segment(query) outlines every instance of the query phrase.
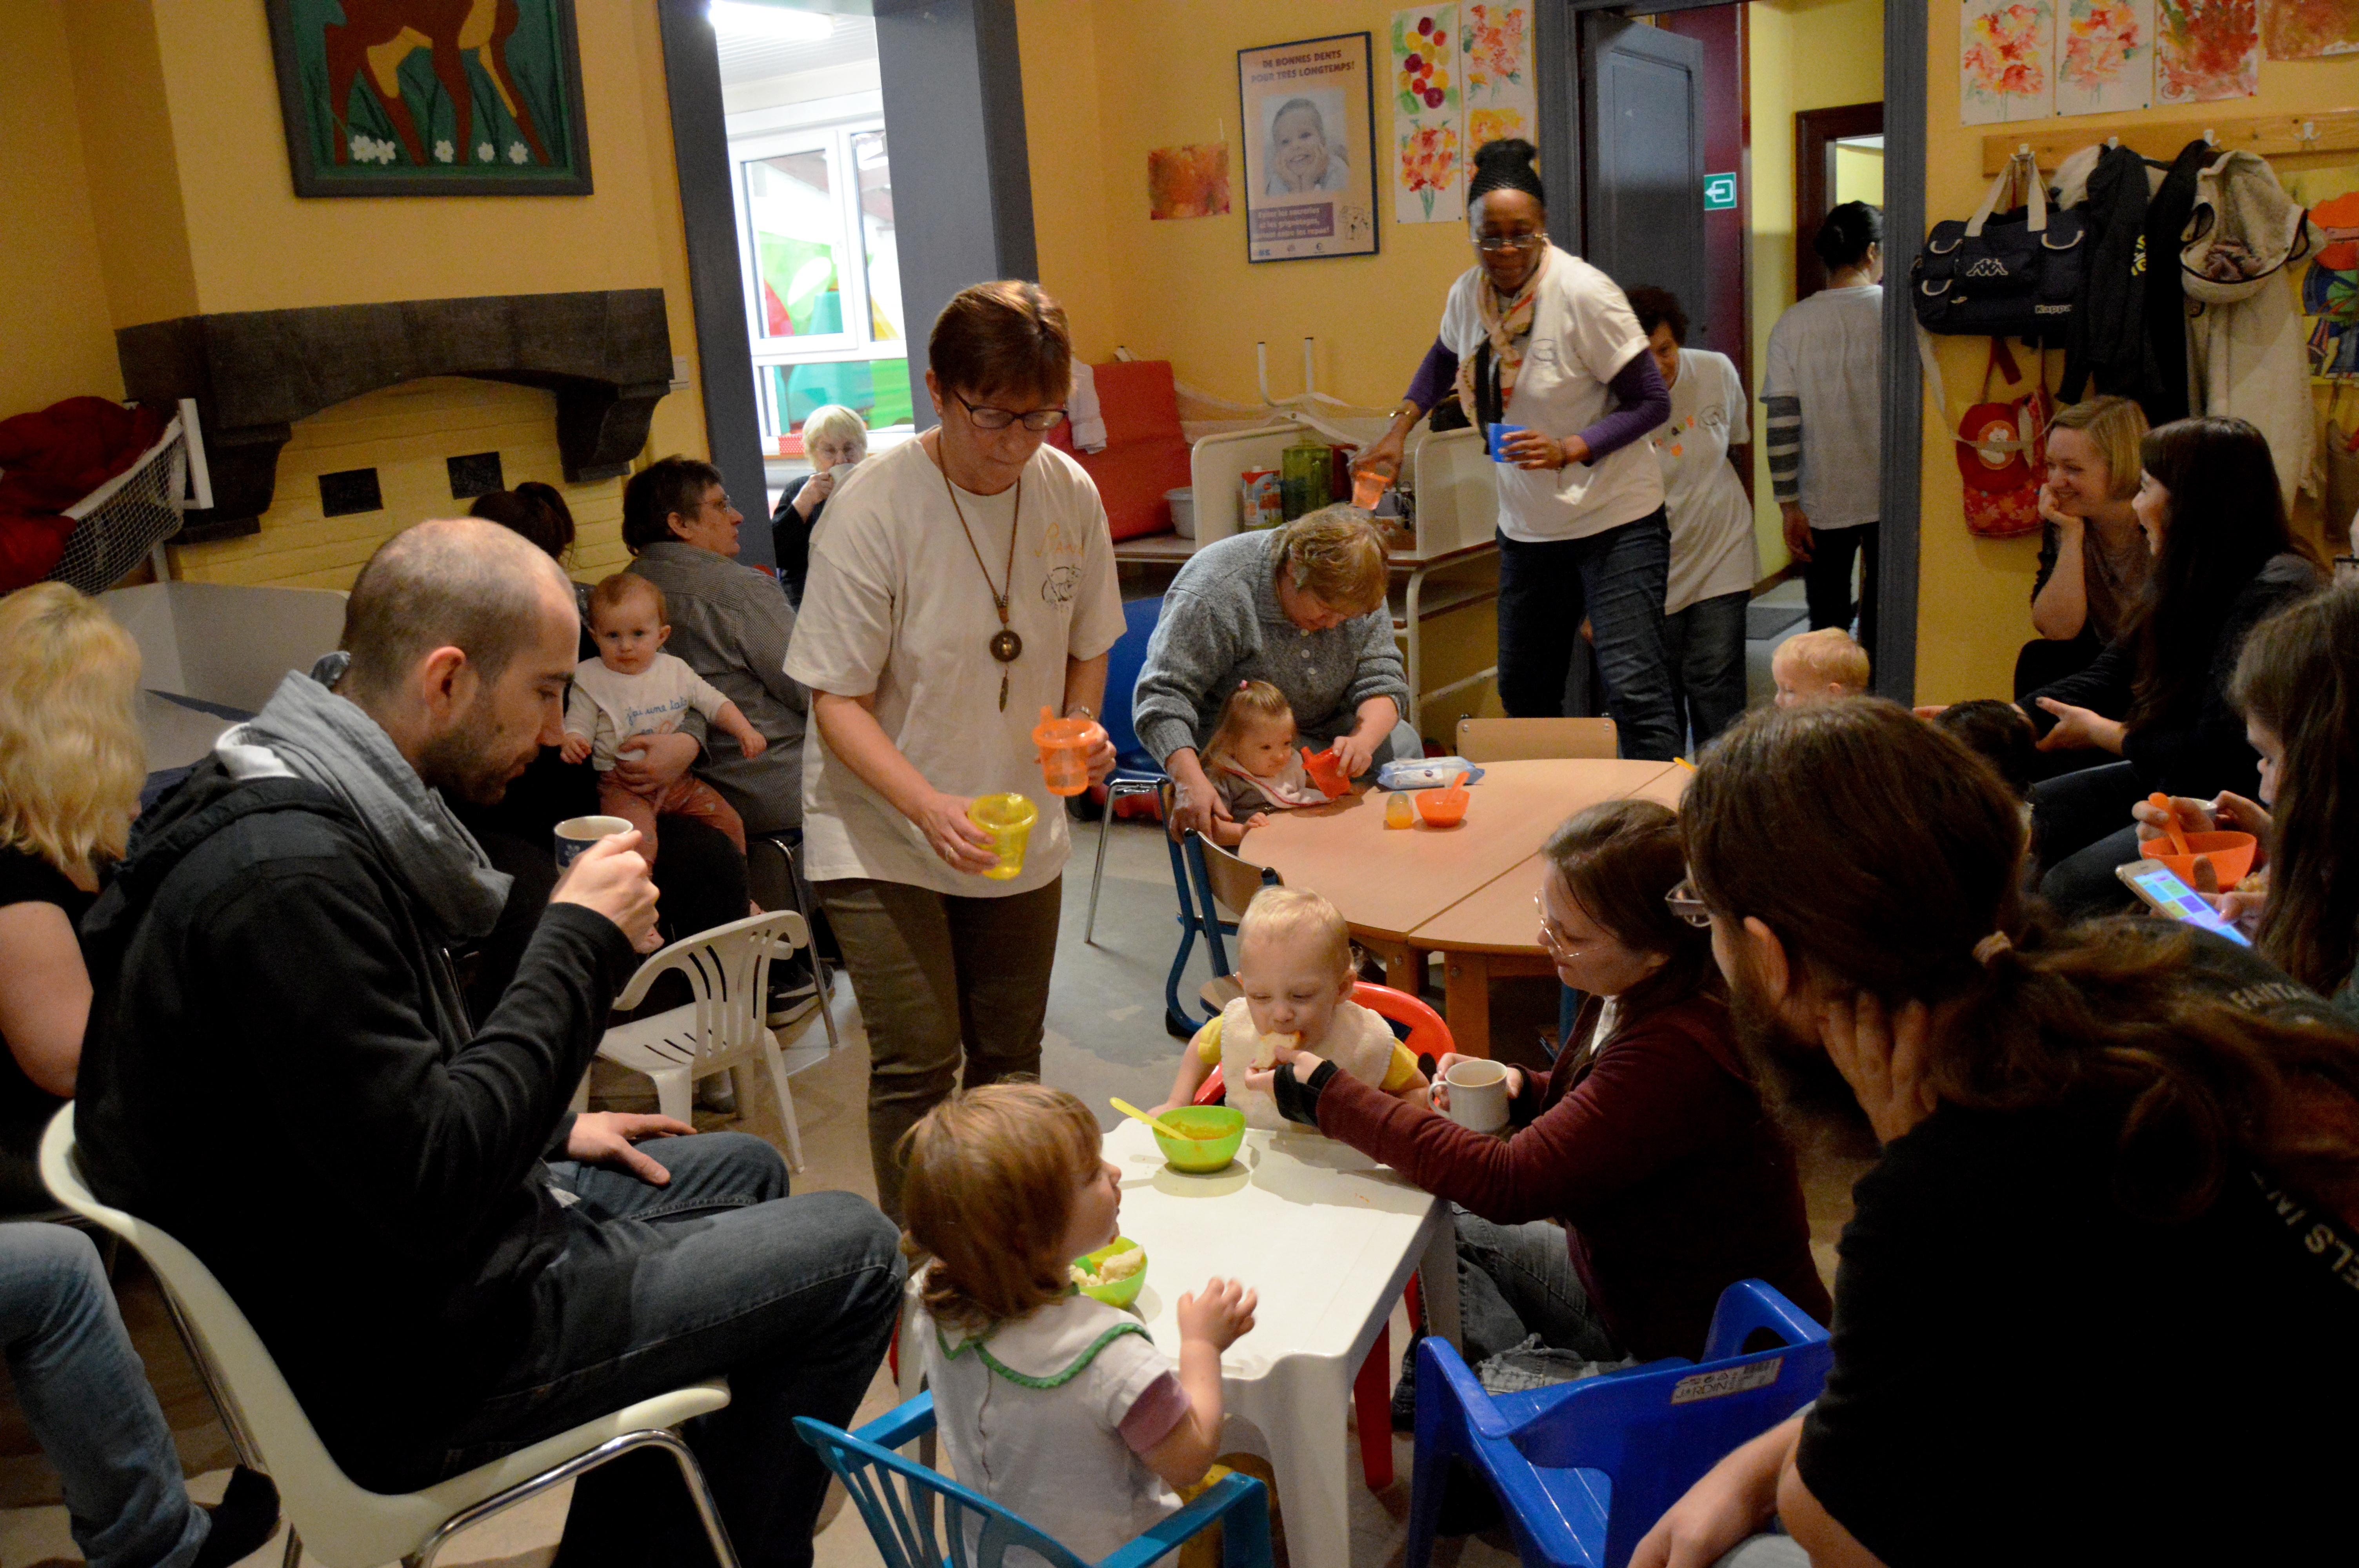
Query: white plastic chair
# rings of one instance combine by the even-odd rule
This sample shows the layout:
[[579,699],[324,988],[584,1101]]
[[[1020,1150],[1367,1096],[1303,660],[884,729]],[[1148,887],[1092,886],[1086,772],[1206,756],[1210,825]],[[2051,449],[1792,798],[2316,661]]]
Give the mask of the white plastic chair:
[[244,1463],[272,1476],[290,1526],[284,1563],[294,1568],[306,1547],[330,1568],[365,1568],[397,1561],[412,1568],[428,1568],[451,1534],[636,1448],[654,1446],[670,1452],[693,1498],[717,1560],[727,1568],[737,1563],[694,1455],[672,1428],[729,1404],[729,1390],[722,1380],[691,1385],[636,1402],[413,1494],[379,1494],[351,1481],[330,1454],[248,1320],[204,1264],[168,1233],[95,1198],[80,1176],[71,1104],[49,1122],[39,1151],[40,1172],[52,1195],[76,1213],[127,1242],[151,1265],[185,1342]]
[[766,1065],[777,1094],[791,1170],[799,1173],[805,1165],[785,1061],[775,1034],[765,1023],[768,964],[810,945],[810,928],[802,914],[777,910],[716,927],[673,943],[645,960],[615,1003],[618,1010],[636,1007],[658,975],[676,970],[688,979],[693,1001],[609,1029],[598,1045],[598,1055],[653,1079],[662,1114],[689,1121],[696,1080],[759,1059]]

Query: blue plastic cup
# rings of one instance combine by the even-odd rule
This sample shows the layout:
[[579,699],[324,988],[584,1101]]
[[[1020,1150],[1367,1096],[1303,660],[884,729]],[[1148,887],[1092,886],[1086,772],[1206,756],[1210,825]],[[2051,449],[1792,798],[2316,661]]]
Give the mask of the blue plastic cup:
[[1504,444],[1508,438],[1527,432],[1529,427],[1495,422],[1486,426],[1490,454],[1495,462],[1508,462],[1513,460],[1503,451]]

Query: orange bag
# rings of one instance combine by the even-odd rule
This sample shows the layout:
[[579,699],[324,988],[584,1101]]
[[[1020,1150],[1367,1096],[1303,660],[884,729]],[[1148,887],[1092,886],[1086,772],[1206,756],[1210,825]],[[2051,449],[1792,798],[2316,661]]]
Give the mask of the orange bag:
[[1995,373],[2011,384],[2021,373],[2002,339],[1993,338],[1981,396],[1959,424],[1956,450],[1963,488],[1963,510],[1969,532],[1980,537],[2013,537],[2039,530],[2043,524],[2037,499],[2045,477],[2044,438],[2054,412],[2054,402],[2045,384],[2044,355],[2031,393],[2013,401],[1991,401],[1990,386]]

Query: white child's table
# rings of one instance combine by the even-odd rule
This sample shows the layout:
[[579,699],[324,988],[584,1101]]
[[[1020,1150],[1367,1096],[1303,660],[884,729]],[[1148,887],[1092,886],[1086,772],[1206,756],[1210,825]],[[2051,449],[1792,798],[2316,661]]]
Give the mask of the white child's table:
[[[1193,1176],[1169,1169],[1148,1128],[1126,1119],[1104,1138],[1104,1156],[1121,1170],[1121,1232],[1146,1249],[1148,1278],[1135,1305],[1158,1347],[1176,1357],[1180,1345],[1175,1303],[1215,1276],[1236,1279],[1259,1292],[1256,1327],[1223,1354],[1225,1415],[1257,1428],[1262,1443],[1224,1431],[1222,1451],[1265,1449],[1275,1472],[1291,1562],[1299,1568],[1350,1568],[1349,1498],[1359,1459],[1344,1422],[1356,1373],[1414,1272],[1425,1271],[1427,1329],[1455,1343],[1460,1337],[1454,1228],[1449,1206],[1355,1150],[1307,1130],[1248,1131],[1236,1160],[1223,1173]],[[900,1364],[904,1396],[914,1394],[922,1357],[904,1353]]]

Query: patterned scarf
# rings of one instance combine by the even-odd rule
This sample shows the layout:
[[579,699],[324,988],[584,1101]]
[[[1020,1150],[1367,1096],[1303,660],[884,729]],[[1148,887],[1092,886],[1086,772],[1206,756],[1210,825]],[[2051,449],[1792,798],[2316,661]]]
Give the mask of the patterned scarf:
[[[1545,247],[1515,296],[1503,301],[1486,269],[1477,268],[1476,299],[1491,348],[1497,389],[1499,417],[1504,419],[1534,322],[1538,286],[1549,264],[1551,247]],[[1456,385],[1469,418],[1480,421],[1480,408],[1473,382],[1474,355],[1461,357]]]

